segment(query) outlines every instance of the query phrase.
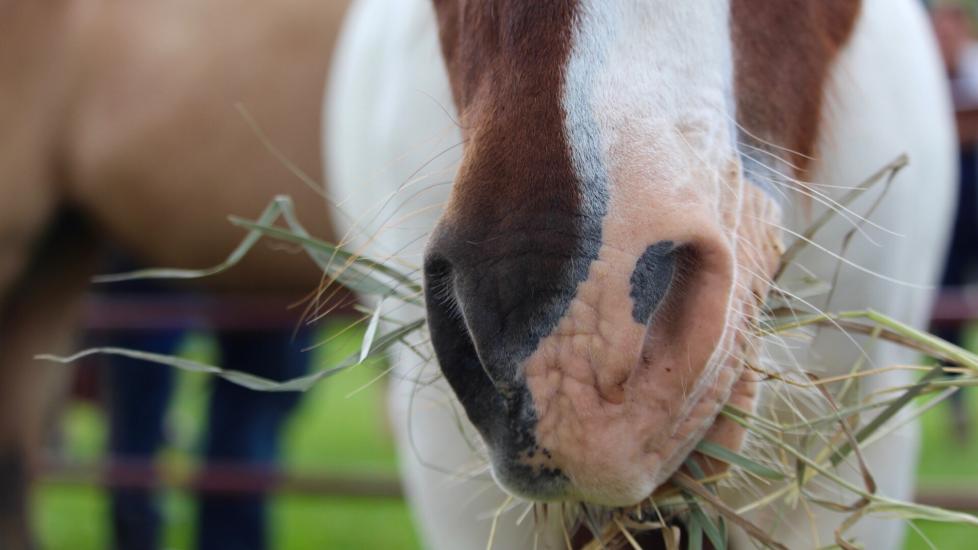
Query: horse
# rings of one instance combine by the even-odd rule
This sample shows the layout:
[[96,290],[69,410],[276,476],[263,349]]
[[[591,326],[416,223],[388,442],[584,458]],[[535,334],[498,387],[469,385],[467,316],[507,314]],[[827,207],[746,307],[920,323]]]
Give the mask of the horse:
[[[753,331],[786,245],[829,208],[842,210],[793,263],[795,270],[835,285],[832,293],[806,298],[816,310],[876,309],[921,328],[927,320],[954,197],[954,138],[946,82],[923,8],[916,0],[706,0],[699,2],[612,0],[357,0],[344,24],[324,105],[327,177],[340,211],[352,215],[337,228],[347,246],[371,256],[421,268],[426,292],[424,311],[404,305],[384,315],[396,321],[427,314],[428,330],[396,354],[391,401],[407,494],[427,544],[434,549],[568,547],[576,545],[554,520],[512,502],[582,503],[598,507],[632,507],[666,482],[704,440],[735,450],[757,444],[718,411],[727,403],[747,410],[779,403],[746,362],[810,367],[827,376],[843,374],[863,356],[879,367],[911,361],[906,351],[827,330],[791,350],[762,347]],[[791,549],[830,545],[842,512],[771,505],[752,512],[749,520]],[[911,500],[918,435],[912,422],[864,450],[881,494]],[[866,516],[848,532],[870,548],[898,548],[904,532],[897,520]],[[835,202],[902,152],[912,160],[885,192],[876,188],[845,208]],[[864,381],[860,393],[909,383],[907,372],[886,371]],[[731,486],[722,496],[735,507],[751,489]],[[743,531],[731,529],[732,548],[752,547]],[[440,370],[414,354],[432,348]],[[858,483],[859,471],[850,464],[839,474]]]
[[[5,40],[0,57],[0,209],[0,509],[0,549],[29,548],[28,482],[36,466],[45,417],[68,369],[32,359],[36,354],[70,352],[78,326],[83,293],[96,269],[99,252],[108,242],[145,264],[197,268],[220,262],[245,234],[227,223],[229,213],[254,219],[278,193],[296,197],[299,218],[315,234],[330,239],[331,227],[321,190],[311,190],[299,180],[279,155],[309,174],[321,172],[319,112],[332,48],[348,2],[291,0],[270,5],[244,5],[231,1],[87,2],[40,2],[13,0],[1,4],[0,31]],[[258,247],[254,255],[224,275],[204,281],[204,289],[272,293],[297,299],[318,287],[322,272],[304,256]]]

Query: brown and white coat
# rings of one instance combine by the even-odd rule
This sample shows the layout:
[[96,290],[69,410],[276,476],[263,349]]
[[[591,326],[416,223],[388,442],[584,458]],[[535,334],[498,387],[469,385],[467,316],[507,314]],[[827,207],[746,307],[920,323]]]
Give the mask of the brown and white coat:
[[[725,402],[754,407],[759,386],[743,365],[745,357],[765,362],[762,346],[746,337],[778,263],[782,243],[828,200],[809,180],[831,189],[855,184],[903,151],[915,161],[873,220],[906,236],[883,232],[872,241],[854,245],[832,306],[881,307],[920,323],[926,314],[928,295],[870,274],[927,286],[940,259],[944,223],[926,222],[946,215],[952,176],[950,125],[940,67],[919,6],[911,0],[666,1],[654,0],[434,0],[360,0],[342,40],[327,111],[336,122],[327,135],[333,189],[356,222],[347,227],[349,240],[377,256],[397,255],[425,268],[430,333],[442,372],[457,400],[447,399],[446,384],[399,384],[394,392],[409,491],[431,546],[443,548],[485,547],[493,511],[504,501],[494,484],[444,473],[470,471],[485,454],[497,484],[518,497],[623,506],[641,500],[670,476],[704,437],[734,448],[744,443],[741,431],[715,418]],[[830,252],[850,221],[843,218],[801,263],[829,280],[838,261]],[[826,365],[849,365],[858,347],[821,337],[810,349],[794,352]],[[502,519],[498,547],[531,546],[528,525]],[[761,513],[758,522],[781,526],[783,540],[810,543],[813,533],[798,520],[777,522]],[[867,520],[858,533],[891,548],[901,531]],[[887,491],[906,495],[912,460],[889,471]],[[454,420],[458,402],[472,424],[466,428],[482,452],[471,452]],[[880,453],[913,453],[913,434],[880,444]],[[413,381],[418,371],[406,354],[400,373]],[[814,532],[826,538],[828,521],[817,520]],[[874,359],[889,362],[895,352],[883,348]],[[376,208],[378,196],[393,198]]]

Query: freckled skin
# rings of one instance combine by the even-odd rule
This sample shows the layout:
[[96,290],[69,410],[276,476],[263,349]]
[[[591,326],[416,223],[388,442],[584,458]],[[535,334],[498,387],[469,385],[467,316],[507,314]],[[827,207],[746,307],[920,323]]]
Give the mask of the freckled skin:
[[[734,396],[737,406],[751,410],[756,386],[744,371],[740,357],[747,355],[741,330],[747,330],[757,312],[757,302],[768,290],[756,273],[772,275],[780,255],[780,243],[770,226],[753,219],[776,222],[781,211],[766,195],[742,182],[745,198],[738,213],[718,216],[734,226],[736,252],[730,252],[722,227],[716,227],[713,239],[695,243],[697,268],[687,286],[668,298],[648,328],[633,321],[629,274],[624,266],[635,265],[622,250],[642,250],[632,235],[644,233],[612,214],[605,225],[606,245],[562,322],[526,362],[526,378],[538,416],[536,440],[554,452],[554,461],[571,481],[575,497],[610,505],[628,505],[643,499],[669,476],[702,437],[738,449],[744,435],[740,427],[724,421],[713,423],[720,408]],[[687,223],[696,216],[687,212],[672,219],[657,219],[659,234],[677,235],[693,226],[703,236],[702,225]],[[735,278],[751,288],[750,292],[735,283]],[[704,214],[703,224],[717,223]]]
[[[442,369],[490,447],[495,477],[505,488],[530,498],[578,500],[621,507],[639,502],[667,480],[703,437],[738,449],[743,437],[740,427],[727,422],[714,423],[721,406],[735,395],[738,407],[752,408],[754,389],[743,372],[743,359],[751,355],[744,338],[767,291],[765,280],[773,274],[782,250],[776,231],[782,211],[768,195],[742,178],[737,161],[726,159],[712,175],[723,179],[704,189],[679,188],[649,180],[643,166],[624,162],[612,168],[616,184],[610,195],[609,214],[603,219],[601,248],[552,331],[534,343],[525,360],[510,354],[508,360],[518,359],[516,375],[487,359],[482,350],[497,340],[472,337],[458,315],[453,315],[429,293],[429,322]],[[635,321],[635,268],[650,249],[650,234],[676,244],[673,280],[656,280],[670,290],[651,289],[664,296],[648,324]],[[649,216],[635,216],[635,205],[658,201],[683,206]],[[429,277],[451,277],[451,269],[442,274],[429,264]],[[545,456],[529,452],[537,448],[548,449]],[[709,181],[709,170],[698,177]]]

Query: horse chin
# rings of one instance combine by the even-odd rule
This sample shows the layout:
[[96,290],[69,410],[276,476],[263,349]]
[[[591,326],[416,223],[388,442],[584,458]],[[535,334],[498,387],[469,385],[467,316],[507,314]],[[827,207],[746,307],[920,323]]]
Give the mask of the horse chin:
[[[677,421],[647,436],[628,430],[627,425],[610,426],[603,432],[595,432],[592,440],[582,445],[550,450],[543,446],[532,452],[523,451],[515,456],[500,449],[492,449],[491,472],[496,482],[508,493],[519,498],[541,502],[571,501],[612,508],[632,507],[649,499],[681,469],[688,474],[714,476],[726,470],[727,465],[709,458],[696,451],[697,444],[706,441],[736,451],[741,447],[745,433],[742,427],[720,413],[725,404],[749,411],[753,407],[757,385],[755,372],[740,367],[732,359],[716,368],[722,372],[714,378],[714,382],[692,390],[699,394]],[[661,415],[663,411],[657,410],[649,414]],[[649,404],[653,409],[660,406]]]
[[[683,442],[670,457],[664,459],[655,483],[656,490],[669,484],[669,479],[679,471],[698,477],[702,475],[710,477],[722,474],[729,469],[729,464],[711,458],[696,449],[702,442],[718,446],[734,452],[741,451],[746,435],[746,429],[722,412],[725,407],[746,411],[752,411],[757,400],[761,379],[760,374],[746,366],[742,359],[731,357],[717,366],[718,378],[692,408],[693,412],[678,428],[677,434],[685,436]],[[743,335],[746,331],[738,331],[739,336],[731,338],[730,345],[743,353],[744,348]],[[682,426],[691,425],[691,429],[684,431]]]
[[[539,471],[532,477],[524,475],[528,470],[525,461],[492,460],[491,471],[493,478],[504,491],[515,497],[538,502],[577,502],[611,508],[627,508],[642,504],[662,489],[670,485],[670,479],[679,471],[694,475],[716,476],[725,472],[729,466],[700,453],[696,448],[703,440],[737,452],[741,447],[745,433],[743,427],[722,415],[704,422],[669,456],[663,457],[648,468],[601,472],[574,476],[572,480],[556,469],[550,471],[551,476],[540,476]],[[728,403],[750,406],[753,401],[752,384],[737,382]],[[723,408],[723,403],[712,407]]]
[[[675,273],[650,316],[636,315],[635,272],[646,256],[637,245],[632,253],[605,246],[588,272],[547,334],[520,347],[503,345],[520,339],[484,337],[499,334],[482,327],[482,337],[470,328],[479,317],[453,315],[429,292],[429,325],[442,370],[490,450],[494,474],[499,484],[515,495],[537,501],[572,500],[607,506],[630,506],[646,499],[692,458],[708,476],[724,468],[694,453],[698,443],[704,440],[738,451],[745,436],[742,429],[720,413],[726,404],[751,411],[757,386],[753,372],[744,367],[754,347],[747,342],[768,289],[763,274],[774,272],[778,250],[764,225],[740,224],[736,240],[721,226],[707,221],[700,225],[696,238],[669,241],[668,255],[674,257]],[[452,270],[433,260],[426,263],[427,288],[436,288],[459,267],[446,263]],[[480,303],[470,297],[469,311],[482,311],[471,303]],[[643,250],[658,250],[663,240]]]

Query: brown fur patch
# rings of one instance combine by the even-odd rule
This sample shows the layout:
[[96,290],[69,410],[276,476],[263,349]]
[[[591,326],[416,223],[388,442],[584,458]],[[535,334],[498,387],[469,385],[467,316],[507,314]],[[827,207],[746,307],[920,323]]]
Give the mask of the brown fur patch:
[[[534,3],[511,0],[490,1],[442,0],[435,2],[443,52],[465,142],[462,163],[444,213],[427,247],[427,285],[450,281],[466,315],[466,334],[480,350],[480,359],[494,378],[494,388],[507,395],[518,378],[514,357],[527,355],[558,321],[600,243],[600,221],[582,214],[582,197],[565,126],[566,114],[563,107],[564,73],[570,55],[576,0]],[[433,336],[444,371],[457,392],[470,378],[453,376],[450,363],[459,363],[444,356],[453,337],[442,340],[435,329]]]
[[[93,236],[74,225],[53,225],[59,205],[74,207],[103,234],[146,261],[167,266],[201,267],[220,262],[244,235],[226,221],[227,213],[254,218],[275,194],[293,194],[300,217],[315,235],[329,235],[326,203],[303,186],[266,148],[233,107],[240,100],[263,128],[272,143],[308,174],[320,174],[319,117],[328,60],[347,0],[289,0],[283,3],[243,6],[230,0],[123,2],[0,2],[0,121],[0,320],[0,549],[28,548],[28,507],[24,497],[50,404],[69,369],[33,360],[37,352],[68,353],[77,348],[70,340],[79,319],[82,292],[94,270]],[[242,290],[311,290],[323,275],[307,258],[259,247],[239,269],[221,281]]]
[[[292,196],[300,221],[316,236],[331,240],[327,202],[308,188],[274,156],[234,106],[239,101],[275,147],[296,166],[316,179],[322,173],[319,118],[331,49],[348,1],[285,0],[274,7],[257,4],[246,8],[229,0],[210,0],[205,3],[179,0],[166,2],[98,3],[85,18],[78,17],[74,39],[81,53],[60,133],[65,177],[62,191],[117,244],[142,264],[197,268],[221,262],[244,234],[226,221],[229,214],[254,219],[278,193]],[[239,266],[221,276],[202,282],[212,288],[219,286],[240,291],[307,292],[319,283],[322,273],[304,254],[289,254],[262,243]]]
[[[786,160],[797,167],[795,177],[804,177],[810,167],[818,135],[830,69],[851,35],[861,10],[861,0],[731,0],[732,37],[734,44],[738,122],[746,131],[760,139],[791,150]],[[781,157],[785,155],[784,151],[772,150]]]
[[572,214],[577,210],[576,176],[571,163],[569,146],[564,136],[564,112],[562,108],[563,73],[571,46],[572,19],[577,5],[576,0],[560,0],[540,3],[515,0],[435,0],[442,47],[466,143],[463,163],[448,211],[462,220],[479,220],[479,225],[497,225],[496,231],[521,228],[539,218],[539,213],[555,209]]

